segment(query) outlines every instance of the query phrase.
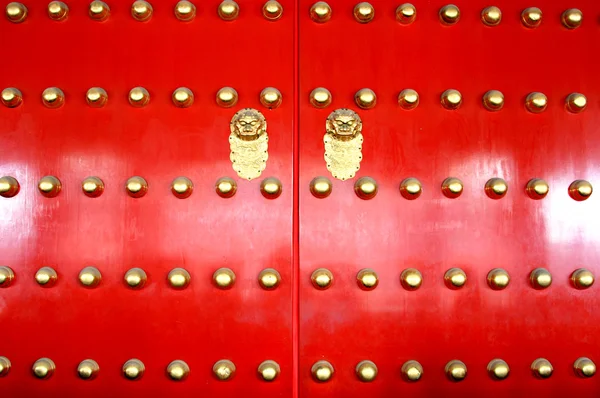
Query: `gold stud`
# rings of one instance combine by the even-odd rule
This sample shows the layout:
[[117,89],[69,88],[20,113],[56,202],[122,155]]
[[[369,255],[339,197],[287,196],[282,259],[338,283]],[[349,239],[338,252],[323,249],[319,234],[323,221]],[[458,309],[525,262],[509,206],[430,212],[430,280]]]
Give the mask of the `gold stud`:
[[108,98],[107,92],[103,88],[97,87],[92,87],[87,91],[86,96],[86,101],[89,106],[96,108],[100,108],[106,105]]
[[9,108],[14,108],[20,106],[23,101],[22,93],[16,88],[9,87],[3,90],[1,96],[1,100],[3,105]]
[[444,275],[444,280],[447,287],[451,289],[459,289],[463,287],[467,281],[467,275],[462,269],[458,268],[452,268],[448,269]]
[[321,87],[313,89],[310,95],[310,103],[316,108],[322,109],[327,107],[331,104],[332,100],[332,95],[328,89]]
[[362,177],[355,182],[354,188],[355,192],[358,197],[362,199],[367,200],[374,198],[377,194],[378,190],[378,186],[376,182],[373,178],[367,177]]
[[332,191],[332,182],[326,177],[315,177],[310,183],[310,191],[314,197],[321,199],[328,197]]
[[274,177],[270,177],[263,180],[260,187],[261,194],[268,199],[276,199],[281,195],[282,191],[282,185],[280,181]]
[[15,276],[14,272],[10,267],[6,266],[0,266],[0,288],[5,288],[11,286],[15,278]]
[[280,283],[281,279],[280,273],[276,270],[272,268],[266,268],[259,273],[258,280],[259,283],[262,288],[268,290],[272,290],[278,287]]
[[574,9],[569,9],[563,12],[561,19],[562,23],[566,28],[570,29],[574,29],[580,26],[582,22],[583,18],[582,12],[578,9],[572,8]]
[[594,274],[590,271],[586,269],[581,268],[576,270],[572,273],[570,278],[572,283],[574,287],[581,290],[586,289],[590,287],[594,284],[595,279]]
[[527,110],[533,113],[540,113],[544,111],[547,107],[548,100],[546,95],[540,92],[531,92],[526,98],[525,105]]
[[224,290],[226,289],[230,289],[235,283],[236,278],[235,274],[231,269],[227,268],[221,268],[216,270],[213,274],[213,281],[216,287]]
[[216,362],[213,367],[213,372],[217,379],[223,381],[227,381],[233,377],[236,371],[236,367],[232,361],[223,359]]
[[508,377],[510,370],[509,366],[504,360],[500,359],[494,359],[488,363],[487,369],[490,376],[494,379],[498,380],[502,380]]
[[537,358],[539,359],[534,360],[531,365],[531,369],[533,373],[537,378],[544,379],[548,378],[552,375],[553,371],[553,367],[550,362],[546,359],[542,358]]
[[441,98],[441,103],[443,107],[449,110],[456,110],[461,106],[462,102],[462,94],[458,90],[452,89],[448,89],[442,93]]
[[410,110],[414,109],[418,106],[419,102],[419,95],[415,90],[411,89],[404,89],[399,93],[398,98],[398,103],[400,107],[406,110]]
[[464,380],[467,375],[467,367],[462,361],[458,360],[451,360],[446,364],[445,368],[445,372],[448,378],[452,381],[458,382]]
[[20,186],[18,182],[14,177],[8,176],[0,177],[0,196],[5,198],[9,198],[13,197],[18,194],[20,190]]
[[239,6],[235,1],[231,0],[225,0],[218,6],[218,14],[220,18],[226,21],[232,21],[236,19],[239,15]]
[[483,23],[488,26],[497,26],[501,22],[502,16],[502,12],[498,7],[494,6],[490,6],[483,9],[481,14],[481,18]]
[[488,197],[495,200],[503,198],[507,194],[508,186],[505,180],[501,178],[492,178],[486,182],[485,187],[485,192]]
[[268,0],[264,5],[262,11],[264,16],[267,20],[274,21],[280,19],[283,13],[283,8],[281,4],[277,1],[273,0]]
[[223,198],[230,198],[234,196],[237,190],[237,183],[231,178],[227,177],[223,177],[216,181],[215,190],[218,195]]
[[38,284],[43,287],[50,287],[54,286],[58,278],[57,272],[53,268],[49,267],[42,267],[37,271],[35,275],[35,279]]
[[375,92],[368,88],[363,88],[358,91],[355,95],[355,101],[358,107],[362,109],[371,109],[375,106],[377,102],[377,98]]
[[184,199],[189,197],[193,191],[193,183],[189,178],[181,176],[174,179],[171,185],[171,190],[174,196],[180,199]]
[[365,382],[373,382],[376,378],[378,373],[378,369],[375,363],[371,361],[367,360],[363,360],[357,364],[356,369],[355,367],[355,372],[359,380]]
[[311,373],[314,380],[318,382],[325,382],[329,381],[332,377],[334,373],[334,368],[330,362],[324,360],[320,360],[313,364],[311,368]]
[[532,199],[537,200],[542,199],[546,197],[549,191],[549,185],[544,179],[534,178],[529,181],[526,186],[526,192],[528,196]]
[[136,87],[131,89],[129,93],[128,99],[130,104],[135,107],[138,108],[146,106],[150,101],[150,94],[145,88],[141,87]]
[[423,373],[423,368],[420,363],[414,360],[409,360],[403,364],[401,369],[403,378],[407,381],[414,382],[418,381],[422,377]]
[[10,371],[12,365],[9,359],[3,356],[0,356],[0,377],[3,377],[7,375]]
[[93,288],[99,285],[101,281],[102,277],[101,273],[96,267],[88,266],[81,270],[79,274],[79,281],[84,287]]
[[133,198],[140,198],[144,196],[148,191],[148,184],[146,180],[142,177],[138,176],[135,176],[128,179],[126,183],[126,191],[129,196]]
[[40,358],[33,364],[32,368],[32,372],[35,377],[39,379],[48,379],[53,375],[56,368],[55,363],[51,359],[47,358]]
[[23,22],[26,18],[28,13],[27,7],[21,3],[15,2],[11,2],[6,6],[5,13],[6,16],[9,21],[15,23],[19,23]]
[[86,359],[79,364],[77,368],[77,372],[80,378],[84,380],[91,380],[95,378],[98,374],[100,369],[98,363],[91,359]]
[[143,375],[145,371],[145,366],[141,360],[135,359],[130,359],[123,365],[122,370],[123,376],[127,379],[132,380],[136,380],[140,379]]
[[416,290],[422,285],[423,279],[422,274],[417,269],[413,268],[409,268],[402,271],[400,278],[400,282],[404,289],[411,291]]
[[542,21],[542,12],[539,8],[535,7],[529,7],[524,10],[521,14],[521,20],[524,26],[528,28],[535,28],[539,27]]
[[354,8],[354,17],[357,22],[362,23],[368,23],[372,21],[375,15],[375,11],[373,6],[367,2],[362,2],[357,4]]
[[279,107],[282,102],[282,97],[281,92],[277,89],[273,87],[264,88],[260,94],[260,101],[262,105],[269,109],[273,109]]
[[59,21],[65,20],[68,16],[69,10],[68,6],[64,3],[60,1],[51,1],[48,5],[47,12],[48,10],[48,15],[52,20]]
[[552,281],[552,277],[550,272],[546,269],[542,268],[535,268],[530,274],[530,280],[532,287],[539,290],[547,288],[551,285]]
[[439,17],[441,22],[446,25],[452,25],[458,22],[460,18],[460,10],[456,5],[450,4],[441,8],[439,12]]
[[586,108],[587,104],[587,99],[584,94],[578,93],[571,93],[566,99],[566,108],[569,112],[574,113],[580,113]]
[[153,9],[150,3],[146,1],[140,0],[141,1],[136,1],[132,4],[131,9],[131,14],[134,19],[138,21],[143,22],[147,21],[151,18],[153,13]]
[[332,272],[327,269],[323,268],[319,268],[314,271],[311,275],[311,282],[316,289],[324,290],[329,288],[333,282],[333,276]]
[[569,196],[573,199],[577,201],[583,201],[589,198],[593,192],[593,187],[588,181],[584,180],[577,180],[572,182],[568,188]]
[[62,187],[60,180],[56,177],[52,176],[46,176],[41,178],[38,184],[38,189],[40,193],[44,196],[48,198],[52,198],[57,196],[60,192]]
[[310,11],[310,16],[313,21],[319,23],[324,23],[330,20],[332,15],[332,11],[330,6],[326,2],[322,1],[318,1],[311,6]]
[[89,16],[94,20],[100,22],[105,21],[110,15],[110,9],[108,5],[102,1],[91,1],[89,8]]
[[82,185],[82,190],[85,195],[91,198],[95,198],[101,196],[104,191],[105,186],[103,182],[100,178],[94,176],[90,176],[83,180]]
[[177,381],[181,381],[187,378],[190,372],[190,369],[187,363],[181,360],[173,360],[167,367],[166,371],[171,380]]
[[125,283],[130,287],[134,289],[140,289],[144,287],[146,283],[147,279],[147,275],[143,269],[139,268],[131,268],[125,273],[124,278]]
[[44,90],[42,94],[42,102],[47,108],[54,109],[60,108],[64,104],[65,96],[62,90],[56,87],[51,87]]
[[482,101],[485,108],[489,111],[498,111],[502,109],[504,105],[504,97],[503,93],[497,90],[490,90],[484,94]]
[[441,188],[442,192],[446,197],[451,198],[457,198],[462,194],[463,190],[463,184],[461,180],[457,178],[452,177],[448,177],[442,182],[442,186]]
[[262,378],[264,380],[269,382],[276,379],[280,372],[280,367],[278,363],[274,361],[270,360],[266,360],[259,365],[258,369],[258,373]]
[[404,3],[397,7],[396,12],[396,20],[403,25],[407,25],[412,23],[415,21],[417,12],[415,6],[409,3]]
[[188,271],[182,268],[173,268],[169,273],[167,277],[169,283],[172,288],[181,290],[186,288],[189,285],[191,277]]
[[182,0],[178,2],[175,7],[174,12],[177,19],[183,22],[187,22],[191,21],[195,18],[196,14],[196,8],[194,4],[189,1]]
[[222,106],[220,107],[228,108],[233,106],[237,103],[238,99],[238,93],[234,88],[230,87],[223,87],[217,92],[216,99],[217,105]]
[[507,271],[503,269],[499,268],[495,268],[490,271],[487,276],[487,282],[490,287],[494,290],[503,290],[509,285],[510,281],[510,277]]
[[403,197],[408,200],[413,200],[418,198],[422,193],[422,186],[419,180],[415,178],[407,178],[400,183],[400,192]]
[[194,102],[194,96],[193,92],[189,89],[185,87],[179,87],[173,92],[172,97],[172,101],[175,106],[181,108],[186,108],[191,106]]
[[596,372],[596,366],[594,362],[590,359],[585,357],[579,357],[574,363],[574,369],[577,375],[581,377],[588,378],[593,376]]
[[368,268],[360,270],[357,274],[357,282],[359,287],[364,290],[372,290],[376,288],[379,282],[377,273],[371,269]]

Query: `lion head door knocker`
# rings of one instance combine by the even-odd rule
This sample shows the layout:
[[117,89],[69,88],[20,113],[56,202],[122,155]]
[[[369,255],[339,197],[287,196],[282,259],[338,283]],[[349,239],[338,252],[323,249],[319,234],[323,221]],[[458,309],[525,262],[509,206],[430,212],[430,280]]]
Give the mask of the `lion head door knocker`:
[[233,168],[239,177],[249,180],[259,177],[266,167],[266,163],[268,158],[268,140],[266,119],[258,110],[250,108],[246,108],[237,112],[233,117],[230,124],[230,134],[229,138],[230,146],[230,158]]
[[335,179],[345,180],[353,178],[360,167],[360,163],[362,159],[362,148],[363,140],[361,119],[357,113],[349,109],[342,108],[334,111],[328,116],[326,123],[326,132],[324,136],[325,152],[324,158],[326,162],[327,168]]

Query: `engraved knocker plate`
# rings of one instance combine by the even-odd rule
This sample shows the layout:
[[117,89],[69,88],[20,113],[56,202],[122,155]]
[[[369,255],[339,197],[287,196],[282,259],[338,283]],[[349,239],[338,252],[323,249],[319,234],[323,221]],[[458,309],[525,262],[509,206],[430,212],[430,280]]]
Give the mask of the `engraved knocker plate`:
[[266,167],[266,163],[268,158],[268,146],[267,125],[265,117],[258,110],[250,108],[246,108],[237,112],[233,117],[230,124],[230,134],[229,138],[230,146],[230,158],[233,168],[239,177],[249,180],[259,177]]
[[362,129],[362,123],[358,114],[350,109],[341,108],[334,111],[328,116],[326,123],[326,132],[324,136],[325,153],[324,158],[326,162],[327,168],[335,179],[345,180],[353,178],[360,167],[360,163],[362,159],[362,151],[363,137],[361,133]]

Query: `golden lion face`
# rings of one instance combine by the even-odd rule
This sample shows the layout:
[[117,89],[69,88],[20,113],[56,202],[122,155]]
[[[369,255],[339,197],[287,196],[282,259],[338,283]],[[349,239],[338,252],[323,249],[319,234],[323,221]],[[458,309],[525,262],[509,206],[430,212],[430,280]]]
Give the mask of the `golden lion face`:
[[350,139],[362,131],[362,122],[358,114],[352,110],[343,108],[334,111],[327,117],[326,128],[327,133],[331,133],[339,138],[343,138]]
[[233,117],[230,124],[231,132],[241,139],[244,140],[253,140],[258,138],[262,134],[266,132],[267,126],[265,117],[257,110],[250,108],[246,108],[237,112]]

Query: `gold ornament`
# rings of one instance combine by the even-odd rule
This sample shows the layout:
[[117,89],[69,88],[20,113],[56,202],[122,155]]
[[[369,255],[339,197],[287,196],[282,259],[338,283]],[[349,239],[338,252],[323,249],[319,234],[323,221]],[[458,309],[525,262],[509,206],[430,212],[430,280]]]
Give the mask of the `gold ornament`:
[[265,117],[258,110],[250,108],[244,108],[236,113],[233,117],[230,124],[230,134],[229,138],[230,146],[230,158],[233,168],[239,177],[249,180],[259,177],[266,167],[266,163],[268,158],[268,144],[267,125]]
[[362,159],[362,146],[363,142],[362,127],[362,121],[357,113],[349,109],[342,108],[334,111],[328,116],[326,123],[326,132],[324,136],[325,152],[324,158],[326,162],[327,168],[331,173],[333,177],[342,181],[353,178],[360,167],[360,163]]

